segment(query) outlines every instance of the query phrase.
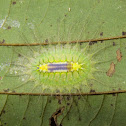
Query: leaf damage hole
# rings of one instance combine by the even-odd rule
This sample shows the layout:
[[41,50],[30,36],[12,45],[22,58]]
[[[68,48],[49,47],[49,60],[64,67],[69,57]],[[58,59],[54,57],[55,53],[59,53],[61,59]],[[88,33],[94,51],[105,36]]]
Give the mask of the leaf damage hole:
[[112,77],[115,72],[115,64],[112,62],[110,65],[110,67],[106,74],[107,76]]
[[119,48],[116,52],[117,56],[116,57],[118,62],[120,62],[122,58],[122,54]]
[[59,126],[57,122],[57,117],[61,115],[63,112],[65,107],[64,106],[56,110],[56,113],[55,111],[49,120],[50,124],[50,126]]

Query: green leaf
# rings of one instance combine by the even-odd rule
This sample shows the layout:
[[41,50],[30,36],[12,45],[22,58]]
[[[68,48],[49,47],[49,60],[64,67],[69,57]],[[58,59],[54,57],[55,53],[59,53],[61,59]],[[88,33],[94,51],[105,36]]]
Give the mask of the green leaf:
[[124,126],[126,123],[125,117],[126,113],[125,104],[126,104],[125,97],[125,93],[123,94],[117,94],[101,95],[79,96],[64,96],[58,97],[52,96],[36,96],[16,95],[14,96],[10,95],[6,97],[5,95],[0,95],[0,99],[4,104],[5,105],[0,108],[0,113],[1,125],[5,125],[9,126],[16,125],[38,126],[42,125],[47,126],[50,124],[54,125],[55,124],[65,126],[73,125],[74,126],[78,125],[83,126],[89,125],[93,126],[110,125],[114,126],[117,125]]
[[[75,125],[83,126],[92,125],[96,126],[107,125],[105,126],[113,125],[126,126],[125,115],[125,96],[126,88],[125,84],[126,80],[125,76],[126,72],[125,68],[126,66],[126,51],[125,46],[126,24],[125,20],[126,2],[119,0],[115,1],[111,0],[105,0],[101,1],[97,0],[94,1],[90,0],[75,0],[71,1],[63,0],[58,1],[56,0],[45,0],[41,1],[33,0],[1,0],[0,3],[0,126],[6,125],[11,126],[21,125],[22,126],[46,126],[50,125],[63,126]],[[26,59],[29,59],[42,49],[50,52],[50,45],[56,44],[54,42],[60,43],[64,42],[71,43],[71,42],[80,43],[79,49],[83,49],[88,46],[86,54],[93,54],[93,61],[98,63],[94,66],[98,71],[92,74],[94,78],[87,79],[87,85],[82,84],[81,89],[79,87],[79,92],[72,90],[68,96],[63,96],[63,93],[59,94],[62,96],[46,96],[52,94],[52,92],[45,90],[44,95],[41,85],[35,85],[36,79],[30,78],[28,80],[26,75],[17,74],[16,69],[21,71],[20,66],[27,64]],[[112,68],[111,64],[114,64],[114,68],[110,70]],[[15,73],[11,74],[14,68]],[[47,44],[46,46],[42,46],[42,44]],[[75,96],[71,96],[73,92]],[[94,94],[101,94],[99,95],[92,95]],[[23,68],[23,70],[28,70]]]

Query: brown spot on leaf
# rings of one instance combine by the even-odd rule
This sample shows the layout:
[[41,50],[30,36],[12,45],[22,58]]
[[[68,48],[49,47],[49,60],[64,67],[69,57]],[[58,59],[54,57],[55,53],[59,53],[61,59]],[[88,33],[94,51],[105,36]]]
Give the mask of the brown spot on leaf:
[[113,73],[114,75],[115,69],[115,64],[112,62],[110,65],[110,67],[106,74],[107,76],[112,77]]
[[21,57],[21,54],[19,52],[18,57]]
[[93,45],[97,43],[97,41],[93,41],[89,42],[89,45]]
[[11,26],[8,26],[7,29],[11,29]]
[[57,122],[57,117],[61,115],[63,112],[65,107],[64,106],[56,110],[56,113],[55,111],[49,120],[50,124],[50,126],[59,126]]
[[71,103],[67,103],[68,107],[70,104]]
[[15,5],[16,3],[16,1],[13,1],[12,4]]
[[115,46],[115,42],[113,42],[113,46]]
[[126,31],[125,33],[123,30],[122,35],[126,35]]
[[100,36],[103,36],[103,32],[102,33],[101,31]]
[[23,120],[26,120],[25,116],[24,118],[23,116]]
[[95,90],[91,89],[90,92],[91,93],[95,93]]
[[4,92],[9,92],[9,89],[5,89]]
[[122,58],[122,54],[119,48],[116,52],[117,56],[116,57],[118,62],[120,62]]
[[113,104],[110,105],[113,106]]

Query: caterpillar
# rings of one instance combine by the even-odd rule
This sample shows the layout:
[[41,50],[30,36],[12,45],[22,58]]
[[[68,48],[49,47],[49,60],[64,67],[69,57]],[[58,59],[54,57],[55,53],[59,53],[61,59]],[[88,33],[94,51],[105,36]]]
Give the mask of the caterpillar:
[[60,90],[61,92],[65,89],[70,91],[74,88],[77,88],[84,79],[86,83],[86,79],[91,77],[94,70],[90,68],[93,67],[94,63],[93,60],[91,63],[91,55],[87,55],[85,52],[81,51],[80,50],[79,52],[80,48],[79,44],[72,45],[74,46],[72,48],[70,44],[63,45],[57,44],[59,45],[50,45],[48,50],[47,47],[42,47],[41,52],[35,52],[33,57],[29,57],[25,55],[19,57],[18,61],[15,63],[11,65],[13,66],[10,70],[10,74],[12,74],[19,75],[21,80],[25,82],[32,80],[35,80],[35,85],[38,86],[42,86],[43,88],[44,89],[49,88],[55,92],[55,89]]

